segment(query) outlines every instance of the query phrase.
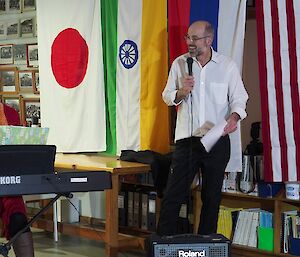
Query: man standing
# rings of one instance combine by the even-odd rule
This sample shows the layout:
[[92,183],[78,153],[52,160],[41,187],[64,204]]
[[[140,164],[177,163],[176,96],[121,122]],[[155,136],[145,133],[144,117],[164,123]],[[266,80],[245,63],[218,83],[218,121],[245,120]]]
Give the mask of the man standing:
[[[175,134],[176,149],[174,153],[167,186],[162,203],[160,217],[157,231],[159,235],[172,235],[177,233],[177,221],[181,205],[189,194],[190,186],[200,167],[202,174],[202,188],[201,193],[202,207],[198,234],[210,234],[216,232],[222,185],[227,164],[230,158],[230,143],[229,134],[236,130],[238,121],[244,119],[247,115],[245,111],[248,95],[245,89],[236,65],[231,59],[216,52],[211,47],[214,37],[214,30],[211,24],[206,21],[197,21],[191,24],[185,37],[189,52],[175,59],[170,70],[168,81],[162,95],[165,102],[168,106],[176,105],[178,109]],[[207,122],[217,124],[225,119],[227,123],[222,136],[208,153],[201,142],[197,132]],[[192,74],[188,75],[187,57],[192,57]]]

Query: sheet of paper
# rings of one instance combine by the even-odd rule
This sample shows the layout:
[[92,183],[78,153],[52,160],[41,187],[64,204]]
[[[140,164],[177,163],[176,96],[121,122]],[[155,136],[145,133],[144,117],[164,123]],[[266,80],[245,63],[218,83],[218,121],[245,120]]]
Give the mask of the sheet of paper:
[[199,137],[203,137],[214,125],[215,124],[209,121],[206,121],[202,126],[194,131],[193,136]]
[[206,133],[204,137],[200,140],[207,152],[209,152],[222,135],[224,131],[224,127],[226,126],[227,122],[224,118],[220,123],[217,124]]

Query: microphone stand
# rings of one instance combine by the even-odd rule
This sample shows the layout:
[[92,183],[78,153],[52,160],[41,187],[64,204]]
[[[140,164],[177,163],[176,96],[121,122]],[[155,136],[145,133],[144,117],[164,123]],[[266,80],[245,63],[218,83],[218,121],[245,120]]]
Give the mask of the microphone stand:
[[68,192],[64,193],[59,193],[44,207],[30,220],[24,228],[20,230],[6,243],[1,243],[0,246],[0,254],[5,257],[8,257],[9,250],[10,250],[12,245],[20,235],[26,231],[43,213],[47,210],[62,196],[64,196],[68,198],[72,198],[73,197],[72,193]]

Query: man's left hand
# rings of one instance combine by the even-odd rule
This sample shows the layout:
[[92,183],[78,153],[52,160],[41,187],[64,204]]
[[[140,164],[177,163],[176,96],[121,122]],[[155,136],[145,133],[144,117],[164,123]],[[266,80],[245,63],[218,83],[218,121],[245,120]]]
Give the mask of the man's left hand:
[[233,132],[237,129],[237,123],[240,118],[240,116],[236,113],[232,113],[227,120],[227,124],[224,128],[223,136],[224,136]]

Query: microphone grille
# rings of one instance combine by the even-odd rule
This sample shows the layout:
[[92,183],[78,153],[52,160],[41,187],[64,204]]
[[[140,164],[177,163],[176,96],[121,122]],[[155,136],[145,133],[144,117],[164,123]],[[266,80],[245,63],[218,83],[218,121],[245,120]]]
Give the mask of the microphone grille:
[[190,64],[192,64],[194,60],[193,59],[192,57],[188,57],[187,59],[187,63]]

